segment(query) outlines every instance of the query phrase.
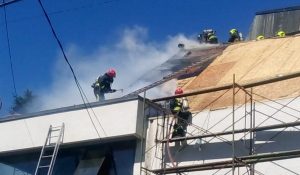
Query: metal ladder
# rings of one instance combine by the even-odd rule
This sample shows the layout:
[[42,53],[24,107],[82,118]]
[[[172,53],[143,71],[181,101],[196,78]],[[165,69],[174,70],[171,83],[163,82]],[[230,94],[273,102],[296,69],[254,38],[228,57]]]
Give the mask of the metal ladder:
[[40,156],[38,162],[35,172],[35,175],[37,175],[46,174],[47,171],[47,174],[48,175],[52,175],[53,167],[54,167],[58,151],[60,145],[63,141],[64,130],[65,126],[63,122],[61,126],[54,127],[51,125],[50,125],[47,136],[46,140],[42,148]]

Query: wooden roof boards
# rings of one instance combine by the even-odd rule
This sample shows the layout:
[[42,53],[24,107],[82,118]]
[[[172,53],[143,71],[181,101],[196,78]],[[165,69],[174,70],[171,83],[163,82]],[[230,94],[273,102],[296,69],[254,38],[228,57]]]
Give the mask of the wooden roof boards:
[[[295,37],[290,37],[274,39],[267,39],[259,41],[253,41],[235,44],[229,46],[223,51],[222,55],[218,56],[203,72],[183,85],[187,92],[197,89],[219,86],[232,83],[233,81],[233,74],[235,74],[236,82],[243,84],[269,78],[277,77],[282,75],[300,71],[300,36],[293,36]],[[299,93],[300,85],[300,78],[294,78],[292,79],[253,88],[256,93],[260,94],[272,99],[295,96]],[[203,109],[207,105],[216,98],[224,93],[223,91],[194,96],[190,98],[191,108],[196,111]],[[232,96],[232,91],[222,96],[211,108],[215,108],[227,106],[231,106]],[[243,97],[242,93],[239,101],[241,104]]]

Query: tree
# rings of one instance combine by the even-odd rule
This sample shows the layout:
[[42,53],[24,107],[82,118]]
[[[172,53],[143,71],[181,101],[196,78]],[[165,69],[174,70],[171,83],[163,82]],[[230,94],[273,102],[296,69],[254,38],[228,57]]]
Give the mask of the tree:
[[22,96],[15,95],[14,98],[14,103],[11,109],[10,113],[12,114],[16,113],[23,114],[28,113],[33,110],[31,109],[30,109],[36,97],[33,95],[32,91],[31,91],[27,89]]

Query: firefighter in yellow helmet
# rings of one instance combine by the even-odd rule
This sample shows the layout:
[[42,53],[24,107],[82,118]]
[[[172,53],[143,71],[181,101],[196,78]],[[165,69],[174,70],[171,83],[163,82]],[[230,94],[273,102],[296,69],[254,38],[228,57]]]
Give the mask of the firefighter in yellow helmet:
[[214,34],[216,33],[210,33],[206,36],[208,36],[208,43],[213,44],[217,44],[218,43],[218,39],[216,35]]
[[239,33],[237,29],[231,29],[229,32],[230,38],[229,36],[228,42],[232,43],[236,41],[240,41],[241,39]]
[[279,37],[285,37],[286,34],[285,33],[283,30],[281,30],[277,32],[276,36]]

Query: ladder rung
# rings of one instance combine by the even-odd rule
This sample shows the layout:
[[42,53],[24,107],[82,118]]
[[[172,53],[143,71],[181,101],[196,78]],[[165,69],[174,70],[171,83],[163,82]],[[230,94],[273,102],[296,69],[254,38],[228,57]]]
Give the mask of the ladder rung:
[[46,156],[42,156],[42,158],[49,158],[54,156],[52,155],[48,155]]
[[46,145],[45,148],[51,148],[55,147],[55,144],[51,144],[53,145]]
[[58,136],[50,136],[49,138],[60,137]]
[[61,128],[63,126],[53,126],[55,127],[51,127],[54,128]]
[[52,133],[54,131],[60,131],[62,129],[51,129]]
[[43,166],[39,166],[39,168],[49,168],[50,166],[51,165],[47,165]]

